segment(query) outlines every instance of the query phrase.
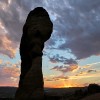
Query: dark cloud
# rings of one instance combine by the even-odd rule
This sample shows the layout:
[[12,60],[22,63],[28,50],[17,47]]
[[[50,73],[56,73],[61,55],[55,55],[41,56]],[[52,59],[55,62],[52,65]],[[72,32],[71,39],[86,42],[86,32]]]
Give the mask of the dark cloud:
[[92,69],[91,69],[87,71],[88,73],[97,72],[96,70]]
[[76,60],[71,58],[70,59],[63,57],[65,56],[61,56],[58,54],[52,57],[49,56],[50,61],[53,63],[59,63],[60,62],[64,64],[71,65],[78,65],[77,61]]
[[52,70],[58,71],[63,73],[64,74],[68,72],[71,72],[77,69],[79,67],[76,65],[73,65],[69,66],[56,66],[51,69]]
[[63,62],[67,59],[62,56],[60,57],[58,54],[52,57],[49,56],[49,58],[52,63],[56,63]]
[[[65,43],[61,44],[59,47],[59,49],[63,50],[67,50],[67,48],[69,48],[73,54],[78,58],[76,59],[81,59],[89,57],[92,55],[100,55],[100,48],[99,43],[100,45],[100,38],[99,40],[100,34],[99,35],[100,29],[100,27],[99,29],[100,23],[100,15],[99,11],[100,9],[99,4],[100,6],[100,1],[98,0],[90,2],[92,1],[90,0],[71,0],[67,1],[63,0],[56,6],[50,8],[54,11],[54,15],[56,20],[54,22],[54,28],[56,31],[55,36],[57,41],[58,40],[62,38],[66,39],[65,40]],[[63,3],[63,8],[62,6],[58,7],[61,2]]]
[[73,59],[66,59],[64,62],[64,64],[73,65],[78,65],[77,61]]
[[100,38],[99,40],[100,34],[98,33],[91,33],[91,35],[77,37],[77,39],[75,39],[68,43],[67,41],[66,44],[61,45],[60,48],[66,49],[64,48],[70,48],[72,52],[77,58],[78,59],[86,58],[91,56],[92,55],[99,55],[100,53],[100,48],[99,44],[100,42]]

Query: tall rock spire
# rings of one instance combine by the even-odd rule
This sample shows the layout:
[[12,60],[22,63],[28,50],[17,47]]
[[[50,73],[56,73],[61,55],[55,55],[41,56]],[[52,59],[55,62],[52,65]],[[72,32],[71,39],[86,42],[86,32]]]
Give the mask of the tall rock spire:
[[15,96],[15,100],[43,100],[44,94],[44,84],[42,72],[42,55],[43,55],[42,51],[44,47],[44,43],[50,38],[53,28],[53,25],[51,21],[47,11],[43,8],[42,7],[38,7],[36,8],[30,12],[26,20],[25,24],[23,28],[23,34],[21,40],[20,47],[21,65],[21,73],[20,77],[19,86],[16,92]]

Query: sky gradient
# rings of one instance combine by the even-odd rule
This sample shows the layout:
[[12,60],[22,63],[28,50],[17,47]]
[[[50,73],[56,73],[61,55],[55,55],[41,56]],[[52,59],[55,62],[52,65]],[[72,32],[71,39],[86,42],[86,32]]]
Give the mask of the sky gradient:
[[100,84],[100,0],[28,0],[0,0],[0,86],[18,86],[19,77],[20,73],[20,62],[19,47],[20,41],[22,34],[22,28],[29,12],[35,8],[40,6],[45,8],[47,10],[54,25],[54,27],[52,35],[50,39],[45,43],[45,47],[43,51],[43,66],[44,82],[44,86],[47,87],[58,87],[56,88],[65,87],[76,87],[86,86],[91,83],[95,83]]

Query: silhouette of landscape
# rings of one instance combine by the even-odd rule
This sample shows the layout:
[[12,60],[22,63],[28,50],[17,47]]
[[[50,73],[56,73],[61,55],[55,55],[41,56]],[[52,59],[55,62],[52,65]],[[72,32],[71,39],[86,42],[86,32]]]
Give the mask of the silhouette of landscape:
[[[100,98],[100,86],[97,84],[90,84],[89,86],[85,87],[78,87],[64,88],[46,88],[44,89],[45,93],[45,100],[93,100],[91,99],[96,100],[100,100],[97,98]],[[17,87],[0,87],[0,100],[14,100],[15,93],[17,89]]]

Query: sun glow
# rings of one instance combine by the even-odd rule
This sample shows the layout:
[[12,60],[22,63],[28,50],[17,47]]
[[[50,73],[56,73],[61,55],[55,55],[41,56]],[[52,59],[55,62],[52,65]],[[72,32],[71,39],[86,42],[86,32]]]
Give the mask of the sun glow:
[[64,80],[62,82],[63,86],[62,84],[61,88],[65,88],[76,87],[80,87],[82,86],[76,83],[71,80],[66,80],[68,81]]
[[72,83],[70,82],[63,81],[63,87],[67,88],[72,87],[74,87]]
[[67,88],[72,87],[74,87],[70,84],[64,84],[63,88],[64,87]]

